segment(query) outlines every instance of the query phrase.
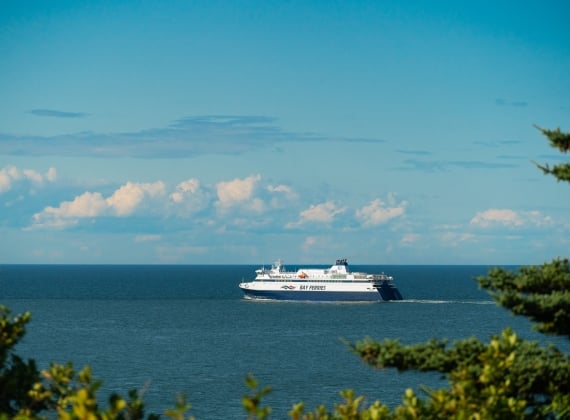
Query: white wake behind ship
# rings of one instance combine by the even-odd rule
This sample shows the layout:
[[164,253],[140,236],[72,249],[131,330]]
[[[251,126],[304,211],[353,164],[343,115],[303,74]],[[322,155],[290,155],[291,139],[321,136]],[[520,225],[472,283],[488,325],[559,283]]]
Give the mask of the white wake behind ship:
[[336,302],[369,302],[397,300],[403,300],[402,296],[395,285],[392,277],[383,273],[379,274],[371,274],[359,272],[350,272],[347,259],[339,259],[328,269],[305,268],[294,271],[287,271],[280,260],[273,264],[270,269],[262,268],[255,271],[257,277],[252,281],[239,283],[239,286],[247,299]]

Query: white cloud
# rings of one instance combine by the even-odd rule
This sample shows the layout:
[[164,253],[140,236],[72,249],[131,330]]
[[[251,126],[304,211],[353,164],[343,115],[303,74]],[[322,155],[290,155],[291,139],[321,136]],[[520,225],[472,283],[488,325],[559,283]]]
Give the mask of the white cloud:
[[475,226],[484,227],[488,227],[494,225],[519,226],[523,224],[522,220],[516,212],[512,210],[508,209],[489,209],[483,212],[479,212],[471,219],[470,224]]
[[33,227],[63,228],[77,223],[79,218],[96,217],[104,213],[107,209],[107,203],[100,193],[85,192],[81,195],[76,197],[73,201],[62,202],[59,207],[46,207],[42,212],[34,214],[33,219]]
[[22,172],[25,178],[37,184],[41,184],[43,181],[43,176],[39,173],[33,170],[29,169],[23,169]]
[[291,187],[284,185],[280,185],[274,186],[269,184],[266,188],[268,192],[275,193],[280,193],[284,195],[289,198],[296,198],[297,195]]
[[388,205],[379,199],[375,199],[368,205],[356,210],[356,217],[365,227],[383,224],[394,218],[401,217],[405,212],[407,202],[403,201],[397,204],[393,195],[389,195],[388,200]]
[[298,197],[297,193],[290,187],[285,185],[269,185],[265,188],[270,194],[269,203],[272,208],[284,208],[289,207],[292,201],[297,199]]
[[285,227],[296,227],[306,223],[331,223],[337,215],[344,213],[346,209],[338,207],[335,203],[329,200],[329,201],[316,205],[312,205],[307,209],[301,212],[299,221],[294,223],[290,223]]
[[11,189],[12,178],[9,175],[5,169],[1,169],[3,170],[0,170],[0,193],[8,191]]
[[107,215],[124,216],[130,215],[138,209],[143,203],[146,197],[151,197],[162,196],[165,192],[165,186],[163,182],[159,181],[154,183],[135,183],[129,182],[118,189],[109,197],[105,199],[100,192],[86,192],[76,197],[71,201],[62,202],[58,207],[46,207],[42,212],[34,214],[33,219],[33,227],[53,227],[60,228],[69,226],[77,223],[79,219],[90,218],[94,218]]
[[479,212],[471,219],[470,224],[477,227],[485,228],[497,226],[504,226],[518,228],[528,226],[543,227],[553,225],[552,217],[543,215],[540,211],[519,212],[509,209],[489,209],[482,212]]
[[[181,217],[186,217],[206,208],[211,202],[212,193],[217,193],[218,200],[215,204],[218,210],[224,211],[235,207],[259,214],[265,210],[265,202],[254,195],[255,189],[261,178],[260,174],[242,179],[235,179],[230,181],[218,183],[215,187],[215,191],[202,189],[199,179],[191,178],[180,183],[169,193],[164,182],[142,183],[128,182],[117,189],[110,195],[105,197],[99,192],[85,192],[68,201],[64,201],[55,206],[46,207],[40,212],[34,214],[31,228],[49,227],[54,228],[62,228],[77,224],[82,219],[102,217],[125,217],[151,209],[154,213],[163,211],[165,216],[172,214]],[[11,173],[23,177],[23,172],[6,171],[3,174]],[[48,176],[54,175],[48,172]]]
[[44,213],[60,218],[78,218],[95,217],[104,213],[108,208],[108,204],[107,202],[100,193],[85,192],[81,195],[76,197],[73,201],[61,203],[59,207],[47,207],[44,211]]
[[169,197],[174,210],[179,216],[186,217],[191,215],[205,208],[209,202],[209,194],[201,188],[200,180],[192,178],[178,184],[174,192],[171,193]]
[[261,199],[252,197],[256,187],[262,176],[258,175],[252,176],[242,179],[237,178],[231,181],[221,182],[216,185],[218,201],[217,200],[216,205],[222,212],[233,207],[239,207],[251,210],[257,212],[261,212],[264,208],[264,204]]
[[120,216],[124,216],[132,214],[141,204],[146,196],[153,197],[160,196],[165,194],[165,184],[160,181],[152,183],[135,183],[129,182],[118,189],[106,201],[109,207],[113,208],[116,214]]
[[52,167],[44,174],[31,169],[25,169],[21,170],[14,166],[8,166],[0,169],[0,193],[10,191],[13,187],[14,182],[23,181],[27,181],[37,186],[41,186],[46,182],[54,182],[57,177],[56,169]]
[[193,178],[182,182],[177,185],[176,191],[170,194],[170,199],[176,203],[180,203],[184,201],[187,197],[197,193],[200,187],[200,183],[198,179]]
[[531,211],[527,213],[526,212],[526,217],[529,222],[533,225],[539,227],[550,226],[554,223],[552,218],[550,216],[546,216],[541,213],[542,212],[536,211]]
[[289,193],[292,191],[290,187],[284,185],[280,185],[276,186],[269,185],[265,188],[269,191],[272,192],[278,192]]

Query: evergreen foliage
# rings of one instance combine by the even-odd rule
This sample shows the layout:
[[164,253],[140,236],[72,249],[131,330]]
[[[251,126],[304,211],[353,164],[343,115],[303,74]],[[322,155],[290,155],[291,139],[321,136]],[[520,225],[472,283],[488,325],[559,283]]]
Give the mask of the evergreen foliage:
[[[570,358],[553,346],[543,347],[536,342],[522,340],[509,328],[486,343],[472,337],[450,344],[445,340],[434,339],[422,344],[404,345],[397,340],[376,341],[369,338],[347,345],[361,360],[374,368],[394,368],[399,371],[411,370],[440,372],[449,380],[449,388],[435,390],[423,388],[426,397],[422,399],[411,389],[406,390],[400,406],[391,408],[377,401],[367,406],[362,396],[356,396],[352,389],[340,392],[342,401],[330,409],[322,405],[307,413],[303,403],[294,404],[289,414],[292,420],[472,419],[570,419]],[[33,360],[25,361],[15,354],[14,348],[24,335],[31,314],[27,313],[11,318],[9,309],[0,306],[0,419],[40,419],[56,417],[62,419],[145,419],[144,404],[138,392],[130,390],[127,399],[113,393],[106,407],[100,406],[96,394],[102,383],[93,379],[89,366],[76,373],[71,363],[64,365],[52,364],[49,369],[39,372]],[[568,259],[559,258],[539,267],[523,267],[517,272],[493,268],[488,276],[478,278],[479,285],[489,291],[498,304],[518,315],[523,315],[535,322],[540,332],[570,337],[570,269]],[[247,376],[246,384],[251,394],[243,397],[242,402],[248,419],[269,419],[272,409],[262,405],[262,398],[271,391],[270,387],[259,388],[254,376]],[[538,129],[563,153],[570,151],[570,135],[557,130]],[[570,182],[570,164],[549,166],[536,164],[540,169],[562,181]],[[174,408],[166,411],[165,416],[177,420],[185,419],[191,407],[183,396],[179,396]],[[146,418],[157,419],[157,415],[151,414]]]
[[521,267],[518,273],[499,268],[492,269],[487,277],[478,278],[479,284],[490,292],[494,299],[502,306],[508,309],[517,315],[523,315],[537,323],[534,328],[541,332],[566,336],[570,339],[570,265],[568,259],[559,258],[539,266]]
[[[536,126],[535,127],[539,130],[547,137],[552,147],[559,149],[560,152],[567,153],[570,149],[570,133],[561,132],[559,128],[553,130],[549,130]],[[554,165],[551,168],[548,164],[542,165],[535,163],[538,168],[539,168],[546,174],[551,174],[559,181],[563,181],[570,182],[570,163],[566,163]]]

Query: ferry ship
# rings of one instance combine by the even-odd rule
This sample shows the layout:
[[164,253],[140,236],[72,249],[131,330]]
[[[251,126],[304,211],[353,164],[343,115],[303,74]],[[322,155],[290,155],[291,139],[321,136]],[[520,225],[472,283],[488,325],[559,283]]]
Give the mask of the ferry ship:
[[252,281],[239,283],[239,287],[243,291],[245,299],[283,300],[292,301],[350,302],[377,302],[403,299],[391,276],[384,274],[372,274],[357,272],[350,272],[347,259],[339,259],[328,269],[306,268],[295,271],[287,271],[280,260],[273,264],[269,270],[263,267],[255,271],[257,277]]

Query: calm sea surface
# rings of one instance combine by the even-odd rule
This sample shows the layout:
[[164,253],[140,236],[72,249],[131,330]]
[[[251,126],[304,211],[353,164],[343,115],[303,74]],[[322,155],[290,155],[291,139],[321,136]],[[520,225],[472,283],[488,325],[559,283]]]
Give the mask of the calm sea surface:
[[[340,340],[397,338],[406,343],[422,342],[436,336],[453,340],[476,336],[485,340],[510,325],[524,338],[545,340],[543,336],[531,331],[529,322],[495,306],[486,292],[479,290],[474,278],[487,273],[488,267],[481,266],[352,266],[352,271],[385,272],[391,275],[406,301],[375,304],[331,304],[245,301],[237,285],[241,280],[251,278],[257,266],[33,266],[0,265],[0,303],[12,309],[13,314],[31,310],[32,318],[26,337],[16,350],[22,356],[36,359],[42,369],[51,362],[73,362],[77,369],[89,363],[96,378],[104,380],[101,397],[116,391],[125,397],[129,389],[143,389],[148,412],[162,413],[165,408],[173,407],[177,393],[185,393],[192,405],[191,414],[200,419],[245,419],[240,399],[247,391],[244,382],[245,375],[252,372],[262,385],[270,385],[274,390],[264,401],[273,408],[273,419],[285,418],[292,405],[302,400],[309,410],[322,403],[330,407],[340,400],[339,391],[351,387],[370,403],[378,399],[390,405],[400,404],[403,391],[410,386],[419,392],[419,385],[444,386],[437,374],[412,372],[400,374],[392,370],[375,371],[362,364]],[[567,342],[548,337],[564,351],[568,351]]]

